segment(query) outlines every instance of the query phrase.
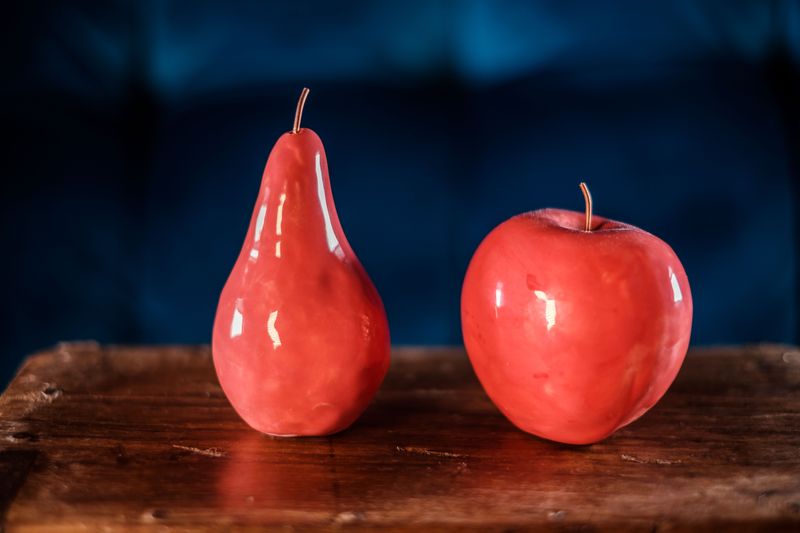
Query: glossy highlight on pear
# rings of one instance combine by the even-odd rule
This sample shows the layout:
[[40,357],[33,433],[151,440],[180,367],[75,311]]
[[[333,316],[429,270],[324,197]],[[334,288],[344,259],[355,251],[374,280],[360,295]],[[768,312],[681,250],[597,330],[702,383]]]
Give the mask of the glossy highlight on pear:
[[276,436],[316,436],[337,433],[351,425],[367,407],[382,382],[389,365],[390,340],[387,319],[379,294],[347,241],[338,217],[331,192],[326,154],[320,138],[312,130],[299,126],[308,90],[304,89],[298,103],[293,129],[280,137],[269,156],[244,244],[220,296],[213,330],[212,351],[217,376],[228,400],[244,421],[260,432]]

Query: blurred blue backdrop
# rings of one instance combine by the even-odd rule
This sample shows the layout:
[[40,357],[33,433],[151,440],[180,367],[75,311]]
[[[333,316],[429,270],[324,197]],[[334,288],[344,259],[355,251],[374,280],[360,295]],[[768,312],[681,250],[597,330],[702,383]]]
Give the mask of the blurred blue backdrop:
[[545,206],[583,209],[578,180],[589,181],[598,213],[643,227],[669,242],[684,262],[696,298],[693,343],[796,342],[798,334],[798,207],[800,203],[800,1],[549,2],[435,1],[287,2],[138,1],[50,2],[31,0],[10,5],[0,24],[3,44],[2,123],[7,136],[2,148],[2,354],[0,384],[8,380],[24,354],[64,339],[90,338],[105,342],[208,342],[218,294],[241,246],[268,152],[278,136],[289,129],[301,86],[313,89],[303,118],[326,142],[335,201],[347,236],[384,297],[394,343],[459,344],[459,287],[472,251],[489,230],[513,214]]

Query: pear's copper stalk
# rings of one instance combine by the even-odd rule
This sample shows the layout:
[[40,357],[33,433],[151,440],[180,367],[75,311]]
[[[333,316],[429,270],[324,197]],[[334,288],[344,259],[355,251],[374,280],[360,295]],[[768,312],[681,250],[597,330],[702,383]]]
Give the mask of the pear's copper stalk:
[[297,134],[300,129],[300,125],[302,117],[303,109],[310,90],[304,87],[301,92],[300,98],[299,98],[297,106],[296,111],[292,133]]
[[585,231],[591,231],[592,225],[592,199],[591,194],[586,183],[582,182],[579,185],[584,197],[585,203]]

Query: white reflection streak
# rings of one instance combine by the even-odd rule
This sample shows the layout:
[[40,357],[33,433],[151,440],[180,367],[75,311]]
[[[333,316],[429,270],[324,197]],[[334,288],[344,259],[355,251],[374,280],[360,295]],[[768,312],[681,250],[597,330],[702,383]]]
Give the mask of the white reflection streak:
[[284,205],[286,198],[286,193],[282,193],[280,196],[279,203],[276,220],[276,235],[280,236],[282,233],[282,213]]
[[243,316],[239,309],[240,300],[237,299],[233,313],[230,330],[230,337],[233,338],[240,336],[242,332],[243,328]]
[[263,228],[265,220],[266,210],[266,206],[262,205],[259,210],[259,212],[257,216],[254,237],[254,242],[259,242],[260,238]]
[[495,312],[496,318],[498,315],[498,311],[503,305],[503,282],[498,281],[496,286],[495,293]]
[[[282,233],[282,215],[285,199],[286,201],[286,193],[282,193],[279,200],[279,204],[276,219],[276,227],[275,231],[277,236],[280,236]],[[275,245],[275,258],[281,258],[281,242],[282,241],[278,240]]]
[[254,243],[249,254],[251,259],[257,259],[259,255],[259,252],[257,248],[260,239],[264,224],[266,213],[266,205],[262,205],[259,210],[256,220],[256,225],[254,229]]
[[545,302],[545,317],[547,324],[547,330],[550,331],[555,324],[556,318],[556,303],[554,299],[548,298],[545,292],[540,290],[535,290],[534,293],[537,298]]
[[673,301],[677,303],[683,300],[682,293],[676,275],[669,266],[669,271],[670,281],[673,293]]
[[278,310],[273,310],[270,314],[268,319],[267,328],[269,336],[273,343],[273,348],[281,347],[281,342],[279,334],[275,326],[276,321],[278,316]]
[[[321,153],[317,151],[315,158],[317,182],[317,188],[318,196],[321,207],[324,220],[328,249],[332,252],[338,248],[339,248],[339,242],[335,234],[333,229],[325,195],[324,182],[321,167]],[[337,250],[337,255],[339,255]]]

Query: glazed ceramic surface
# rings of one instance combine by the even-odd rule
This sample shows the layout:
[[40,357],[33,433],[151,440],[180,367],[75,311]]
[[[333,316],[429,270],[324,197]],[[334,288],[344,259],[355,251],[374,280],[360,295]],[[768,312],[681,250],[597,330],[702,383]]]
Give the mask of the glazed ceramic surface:
[[595,216],[591,232],[584,231],[584,213],[550,209],[515,216],[494,229],[479,246],[470,263],[463,286],[461,307],[463,337],[471,362],[485,390],[499,409],[520,429],[559,442],[580,444],[596,442],[640,417],[659,400],[676,377],[688,348],[692,318],[692,299],[685,271],[672,249],[657,237],[629,225]]
[[347,427],[362,413],[379,387],[389,365],[389,334],[386,316],[379,295],[349,245],[341,227],[331,193],[326,156],[321,140],[313,131],[305,128],[282,135],[270,153],[244,245],[220,297],[213,332],[213,358],[219,380],[231,404],[245,421],[260,432],[282,436],[331,434]]

